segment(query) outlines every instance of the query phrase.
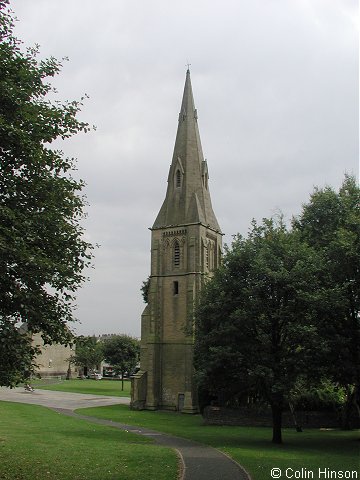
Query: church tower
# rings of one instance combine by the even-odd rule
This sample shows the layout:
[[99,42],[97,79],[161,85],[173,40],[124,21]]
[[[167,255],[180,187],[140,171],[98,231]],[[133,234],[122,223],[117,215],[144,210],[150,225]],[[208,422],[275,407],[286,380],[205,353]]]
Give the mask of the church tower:
[[219,266],[221,260],[222,234],[211,204],[208,181],[208,168],[203,156],[198,127],[198,118],[194,103],[189,70],[187,72],[172,162],[170,168],[166,196],[151,230],[151,271],[148,295],[148,303],[142,315],[140,369],[133,379],[131,407],[135,409],[165,409],[191,413],[197,412],[197,396],[193,377],[194,309],[199,292],[207,276]]

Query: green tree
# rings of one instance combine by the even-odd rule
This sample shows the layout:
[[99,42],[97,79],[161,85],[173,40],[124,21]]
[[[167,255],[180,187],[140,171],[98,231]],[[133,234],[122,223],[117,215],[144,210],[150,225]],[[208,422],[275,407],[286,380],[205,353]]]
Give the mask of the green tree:
[[66,139],[81,131],[86,132],[90,127],[76,118],[82,103],[75,101],[62,103],[48,100],[48,94],[54,91],[47,80],[59,73],[62,64],[55,59],[38,60],[38,52],[36,48],[24,50],[20,41],[13,35],[13,22],[7,0],[0,0],[0,279],[0,385],[15,385],[24,377],[24,371],[32,370],[32,360],[35,353],[30,344],[31,338],[21,334],[18,328],[25,321],[29,332],[41,332],[45,343],[69,343],[73,337],[67,325],[74,320],[72,309],[75,292],[84,280],[84,269],[91,263],[91,245],[84,240],[81,221],[84,216],[85,199],[80,193],[85,183],[72,179],[71,172],[75,167],[75,160],[64,156],[62,151],[51,148],[52,142],[57,139]]
[[360,190],[355,177],[346,175],[342,185],[338,192],[329,187],[315,189],[308,203],[304,205],[301,215],[293,221],[294,228],[299,231],[303,240],[316,249],[326,258],[326,273],[321,280],[331,293],[332,309],[322,313],[319,317],[319,326],[323,338],[327,340],[329,352],[324,361],[327,367],[327,375],[347,391],[347,400],[344,407],[343,427],[349,428],[349,415],[354,402],[360,413],[360,294]]
[[345,389],[333,383],[330,379],[324,378],[315,383],[311,384],[303,378],[300,377],[291,393],[291,401],[297,410],[308,411],[317,411],[322,410],[339,411],[345,403],[346,392]]
[[271,405],[273,420],[273,443],[282,443],[282,412],[298,377],[307,371],[311,371],[315,355],[319,354],[323,344],[317,330],[317,305],[322,294],[319,284],[319,273],[322,268],[322,262],[316,251],[300,241],[299,234],[288,231],[282,221],[264,220],[260,227],[254,222],[248,238],[237,236],[225,253],[222,267],[216,271],[214,277],[206,284],[197,309],[196,320],[195,365],[200,389],[207,389],[210,394],[219,395],[223,402],[229,402],[240,396],[258,395]]
[[104,354],[101,342],[98,342],[97,338],[94,336],[85,337],[81,336],[76,339],[76,345],[75,354],[70,357],[70,362],[75,365],[83,368],[88,369],[92,372],[96,370],[104,359]]
[[114,335],[108,338],[103,341],[103,349],[105,361],[111,365],[117,374],[121,374],[122,380],[122,391],[124,388],[124,376],[126,372],[131,373],[138,363],[140,346],[138,339],[124,334],[125,335]]
[[27,380],[35,371],[36,365],[33,358],[40,353],[40,349],[32,344],[27,334],[22,332],[21,329],[14,329],[12,323],[8,324],[0,321],[0,374],[1,384],[7,386],[14,385]]
[[140,289],[142,294],[142,295],[144,303],[148,303],[149,299],[150,278],[150,275],[145,281],[144,280]]

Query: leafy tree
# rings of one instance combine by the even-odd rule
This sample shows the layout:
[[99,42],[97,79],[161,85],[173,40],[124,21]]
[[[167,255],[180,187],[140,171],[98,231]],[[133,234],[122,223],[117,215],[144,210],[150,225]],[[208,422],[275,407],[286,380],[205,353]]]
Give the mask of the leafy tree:
[[127,335],[113,335],[103,341],[103,349],[105,361],[111,365],[117,374],[121,374],[122,380],[122,391],[124,388],[124,373],[133,371],[138,361],[140,348],[138,339],[132,337]]
[[[355,177],[346,175],[342,185],[337,193],[331,186],[320,189],[316,188],[308,203],[304,205],[301,215],[293,223],[295,229],[299,231],[303,240],[316,249],[325,257],[327,275],[323,277],[323,282],[331,292],[332,309],[319,317],[319,325],[322,337],[328,342],[329,354],[324,360],[327,368],[327,375],[347,391],[347,401],[344,408],[344,427],[349,427],[349,416],[352,404],[357,401],[357,407],[360,412],[360,261],[360,190]],[[329,358],[337,361],[328,361]]]
[[142,295],[144,303],[148,303],[149,290],[150,286],[150,277],[148,277],[145,282],[144,280],[142,284],[140,291],[141,290]]
[[322,269],[322,261],[316,251],[300,241],[299,234],[288,231],[281,221],[266,220],[259,226],[254,222],[248,238],[237,236],[225,253],[223,264],[204,288],[196,313],[195,365],[200,389],[208,389],[210,394],[218,394],[224,403],[240,396],[258,395],[271,405],[273,420],[273,443],[282,443],[282,412],[298,377],[308,371],[314,376],[312,365],[323,346],[317,330],[317,305],[322,299],[322,292],[319,283],[319,273]]
[[76,119],[82,102],[73,101],[69,102],[49,101],[47,95],[54,90],[47,80],[59,73],[62,64],[53,58],[38,60],[38,48],[21,49],[21,43],[13,34],[13,21],[8,6],[9,0],[0,0],[0,279],[0,342],[1,346],[0,369],[0,385],[14,386],[24,377],[24,371],[32,370],[32,359],[35,352],[30,346],[31,336],[21,336],[18,326],[26,321],[29,332],[41,332],[45,343],[57,342],[66,344],[71,341],[72,335],[66,324],[74,320],[72,309],[75,291],[84,281],[84,269],[91,263],[92,246],[83,239],[83,229],[80,222],[84,216],[85,199],[80,193],[85,183],[72,179],[71,172],[75,167],[75,160],[64,156],[62,151],[51,148],[51,144],[57,139],[66,139],[79,132],[86,132],[89,128],[87,124]]
[[1,381],[3,385],[13,385],[22,382],[35,373],[35,364],[33,360],[35,356],[40,353],[40,349],[35,346],[33,346],[27,334],[25,334],[19,329],[14,329],[12,324],[9,325],[3,322],[0,322],[0,366],[1,370],[0,375]]
[[291,401],[297,410],[310,411],[328,410],[337,411],[342,408],[345,401],[346,394],[345,389],[335,384],[328,379],[324,378],[318,382],[311,384],[305,379],[300,377],[291,393]]
[[75,354],[70,357],[70,362],[75,365],[94,372],[98,367],[104,359],[104,355],[102,345],[102,343],[98,341],[96,337],[94,336],[85,337],[81,336],[76,339],[76,347]]

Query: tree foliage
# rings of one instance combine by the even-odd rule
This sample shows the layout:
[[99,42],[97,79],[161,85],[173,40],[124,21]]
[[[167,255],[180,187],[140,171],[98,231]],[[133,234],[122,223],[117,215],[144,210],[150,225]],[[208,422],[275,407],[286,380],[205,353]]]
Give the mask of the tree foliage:
[[36,366],[33,358],[40,353],[40,349],[32,344],[27,334],[21,331],[21,329],[13,328],[13,324],[0,321],[0,376],[2,385],[11,386],[29,378],[34,371]]
[[14,385],[22,379],[24,369],[31,369],[31,360],[35,352],[30,347],[30,336],[19,337],[18,326],[25,321],[29,332],[41,332],[45,343],[65,343],[70,341],[72,336],[67,324],[73,320],[73,301],[76,290],[84,281],[84,269],[91,263],[91,245],[83,239],[83,229],[80,223],[84,215],[85,199],[80,193],[85,183],[73,179],[71,172],[75,166],[75,160],[64,156],[62,151],[51,148],[51,144],[57,139],[66,139],[79,132],[89,130],[88,125],[76,119],[82,101],[61,102],[48,100],[48,94],[54,91],[48,81],[60,72],[61,63],[53,58],[38,60],[38,48],[22,49],[21,42],[13,35],[13,21],[8,6],[8,0],[0,0],[0,279],[0,344],[11,344],[11,348],[2,349],[0,369],[0,385]]
[[75,354],[70,357],[70,362],[75,365],[84,368],[86,368],[93,372],[95,371],[104,359],[104,355],[102,345],[95,336],[91,336],[87,337],[81,336],[76,339],[76,345]]
[[328,411],[339,411],[344,406],[346,398],[346,390],[332,381],[328,378],[324,378],[317,382],[311,384],[305,379],[300,377],[292,391],[290,399],[296,410],[307,411],[319,411],[323,410]]
[[[319,326],[323,338],[328,342],[329,354],[324,360],[328,376],[335,382],[346,389],[348,400],[347,405],[349,414],[351,404],[357,400],[360,412],[360,264],[360,189],[354,177],[346,175],[343,184],[337,193],[332,187],[315,189],[308,203],[304,205],[301,215],[293,221],[294,228],[300,233],[302,240],[323,254],[326,262],[326,271],[327,275],[323,277],[323,282],[331,292],[332,310],[327,315],[319,316]],[[328,358],[337,360],[328,362]],[[344,424],[348,423],[347,417]]]
[[[123,380],[125,372],[132,372],[138,362],[140,350],[138,339],[124,334],[122,335],[114,335],[105,339],[103,342],[103,346],[104,358],[113,368],[116,373],[121,374]],[[122,384],[122,390],[124,387],[122,382]]]
[[229,402],[240,396],[259,396],[270,404],[273,412],[273,441],[281,444],[281,413],[299,375],[308,370],[322,344],[316,324],[317,306],[323,294],[319,284],[319,273],[322,268],[322,261],[315,250],[301,242],[298,234],[288,231],[281,221],[265,220],[260,226],[254,222],[248,238],[237,236],[225,254],[223,264],[205,287],[197,310],[196,321],[195,364],[200,387],[209,389],[210,394],[219,394],[223,402]]
[[308,398],[329,399],[335,404],[345,406],[345,424],[349,422],[350,403],[359,398],[360,369],[360,191],[355,178],[347,175],[338,193],[330,187],[315,190],[298,218],[293,220],[291,229],[286,229],[282,221],[264,220],[260,226],[254,223],[247,239],[237,235],[231,247],[226,250],[223,265],[205,287],[196,314],[195,364],[200,390],[217,397],[224,403],[253,398],[264,399],[271,405],[273,413],[273,441],[281,443],[281,412],[286,402]]
[[149,295],[150,281],[150,277],[149,277],[144,281],[143,282],[141,288],[140,288],[144,303],[146,303],[147,304],[149,300]]

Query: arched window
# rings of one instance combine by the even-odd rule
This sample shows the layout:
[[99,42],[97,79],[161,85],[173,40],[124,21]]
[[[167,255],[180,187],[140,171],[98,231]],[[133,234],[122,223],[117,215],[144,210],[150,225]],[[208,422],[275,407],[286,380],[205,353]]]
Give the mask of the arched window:
[[178,242],[179,241],[175,241],[174,246],[174,265],[175,267],[179,267],[180,265],[180,246]]
[[177,188],[181,187],[181,173],[179,169],[177,170],[176,171],[175,180],[176,186]]

